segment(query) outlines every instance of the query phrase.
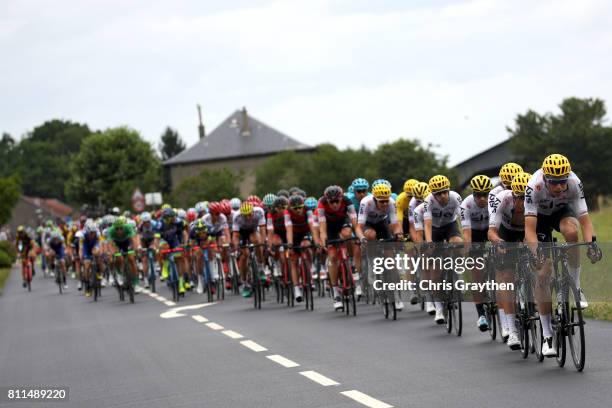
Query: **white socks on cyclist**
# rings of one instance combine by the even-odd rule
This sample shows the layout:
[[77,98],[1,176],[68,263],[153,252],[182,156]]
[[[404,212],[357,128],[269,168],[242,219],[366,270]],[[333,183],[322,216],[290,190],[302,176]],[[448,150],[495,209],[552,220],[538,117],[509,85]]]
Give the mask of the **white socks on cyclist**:
[[335,286],[334,285],[333,290],[334,298],[339,297],[341,297],[341,293],[339,287]]
[[500,308],[498,309],[500,322],[504,332],[507,332],[507,327],[508,327],[506,323],[506,315],[504,309]]
[[568,270],[569,274],[574,280],[575,286],[580,289],[580,276],[581,268],[580,266],[576,267],[573,267],[568,265]]
[[516,333],[517,331],[516,325],[515,322],[515,314],[513,313],[507,313],[509,314],[505,314],[505,318],[506,330],[510,333]]
[[542,326],[543,336],[546,337],[552,337],[553,333],[552,334],[551,313],[549,313],[544,315],[540,315],[541,324]]

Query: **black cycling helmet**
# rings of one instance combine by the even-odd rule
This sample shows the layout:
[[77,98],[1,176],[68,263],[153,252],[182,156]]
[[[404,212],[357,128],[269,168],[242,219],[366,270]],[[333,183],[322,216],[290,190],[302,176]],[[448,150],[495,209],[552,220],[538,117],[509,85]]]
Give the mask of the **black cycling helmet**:
[[307,194],[304,190],[300,189],[297,189],[299,190],[295,193],[297,194],[304,198],[304,200],[307,196]]
[[283,196],[287,198],[289,198],[290,194],[286,189],[281,189],[275,194],[278,196]]
[[162,210],[162,218],[172,218],[176,216],[176,215],[173,209],[171,208],[164,208],[166,209]]
[[304,205],[304,198],[300,195],[294,195],[290,197],[289,202],[289,206],[292,208],[303,207]]
[[329,186],[325,189],[324,194],[325,198],[329,201],[338,200],[342,199],[343,195],[343,191],[341,187],[336,185],[333,185]]
[[273,206],[273,208],[277,208],[281,207],[285,208],[289,205],[289,201],[286,197],[282,196],[278,196],[274,201]]

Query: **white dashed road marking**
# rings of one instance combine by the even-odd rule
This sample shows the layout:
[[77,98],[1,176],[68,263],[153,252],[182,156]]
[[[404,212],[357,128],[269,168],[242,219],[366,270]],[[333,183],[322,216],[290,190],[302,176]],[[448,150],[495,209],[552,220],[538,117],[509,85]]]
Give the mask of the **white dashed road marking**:
[[192,315],[192,318],[196,321],[200,323],[208,322],[208,319],[200,315]]
[[287,368],[290,368],[299,366],[299,364],[280,355],[276,354],[277,355],[271,355],[267,356],[267,358]]
[[175,306],[176,304],[175,302],[169,301],[164,301],[164,304],[171,307],[171,306]]
[[242,345],[256,352],[267,351],[267,348],[264,347],[250,340],[246,340],[240,342]]
[[328,386],[339,385],[339,383],[314,371],[302,371],[304,372],[300,372],[300,374],[313,381],[323,386]]
[[244,337],[244,336],[234,331],[230,330],[226,330],[222,332],[225,335],[233,339],[239,339]]
[[359,391],[355,390],[349,390],[351,391],[346,391],[339,393],[346,396],[370,408],[393,408],[393,406],[385,403]]
[[216,323],[212,322],[208,323],[205,325],[207,326],[213,330],[220,330],[224,329],[224,327]]

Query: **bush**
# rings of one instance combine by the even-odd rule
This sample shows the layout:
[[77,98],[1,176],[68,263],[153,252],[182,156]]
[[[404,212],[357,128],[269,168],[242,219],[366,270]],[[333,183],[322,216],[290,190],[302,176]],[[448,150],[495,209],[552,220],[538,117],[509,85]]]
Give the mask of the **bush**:
[[0,251],[0,268],[6,268],[11,267],[12,263],[13,263],[10,256],[5,252],[1,250]]
[[6,257],[9,261],[8,265],[4,265],[0,261],[0,266],[9,266],[16,260],[17,256],[16,250],[15,249],[12,243],[8,241],[0,241],[0,260],[2,259],[2,255],[5,255]]

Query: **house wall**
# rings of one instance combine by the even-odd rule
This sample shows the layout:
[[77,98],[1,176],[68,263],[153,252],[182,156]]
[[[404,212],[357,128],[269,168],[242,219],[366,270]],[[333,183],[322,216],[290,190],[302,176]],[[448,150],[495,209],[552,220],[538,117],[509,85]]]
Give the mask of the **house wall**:
[[[23,225],[26,227],[36,228],[39,224],[49,219],[54,219],[59,216],[45,209],[37,206],[29,202],[22,198],[20,198],[12,211],[11,217],[7,223],[2,227],[7,227],[14,232],[19,225]],[[40,220],[36,211],[39,207],[41,209]]]

